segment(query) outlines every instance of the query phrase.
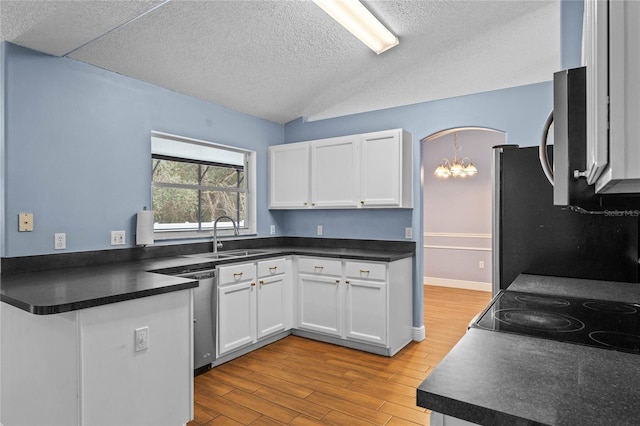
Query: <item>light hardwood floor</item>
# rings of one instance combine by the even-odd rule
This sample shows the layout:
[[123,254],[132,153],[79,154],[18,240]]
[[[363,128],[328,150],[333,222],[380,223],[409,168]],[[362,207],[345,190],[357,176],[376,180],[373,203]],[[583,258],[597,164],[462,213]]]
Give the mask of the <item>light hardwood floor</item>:
[[429,424],[428,411],[415,405],[416,388],[436,365],[464,334],[468,323],[490,300],[490,293],[432,286],[425,286],[424,300],[426,339],[421,342],[412,342],[395,356],[390,358],[292,336],[286,338],[215,368],[195,378],[195,418],[188,426],[211,425],[282,425],[400,425]]

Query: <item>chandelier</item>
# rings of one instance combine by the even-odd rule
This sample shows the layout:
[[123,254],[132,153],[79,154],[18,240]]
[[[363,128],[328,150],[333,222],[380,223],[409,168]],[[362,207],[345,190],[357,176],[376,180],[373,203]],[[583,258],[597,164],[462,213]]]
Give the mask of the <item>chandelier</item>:
[[433,173],[438,177],[443,178],[448,178],[449,176],[460,177],[473,176],[479,172],[468,157],[465,157],[461,160],[458,159],[458,154],[461,150],[461,148],[457,142],[457,131],[454,135],[454,142],[453,146],[454,152],[453,162],[450,162],[447,158],[443,158],[438,166]]

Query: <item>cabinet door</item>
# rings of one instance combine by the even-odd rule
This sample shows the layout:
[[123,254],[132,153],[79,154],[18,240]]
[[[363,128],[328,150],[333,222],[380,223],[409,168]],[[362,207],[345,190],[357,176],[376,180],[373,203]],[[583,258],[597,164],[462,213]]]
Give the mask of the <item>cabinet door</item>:
[[256,341],[256,298],[255,281],[248,280],[239,283],[222,286],[218,288],[218,342],[217,349],[218,357],[243,346],[252,343]]
[[340,279],[336,277],[328,277],[303,274],[298,274],[298,281],[299,302],[298,307],[298,327],[301,329],[320,332],[332,335],[341,336],[340,324],[341,320],[340,309]]
[[326,208],[337,207],[356,207],[359,203],[358,197],[359,185],[359,164],[356,137],[344,137],[311,143],[311,167],[312,175],[311,179],[312,185],[311,195],[313,207],[322,207]]
[[258,339],[285,329],[285,315],[288,310],[284,304],[285,298],[285,282],[288,276],[284,274],[280,274],[272,277],[259,279],[257,293],[257,337]]
[[360,202],[363,207],[384,206],[401,206],[401,201],[402,148],[399,131],[381,132],[368,135],[364,135],[360,145],[361,171],[361,177]]
[[387,306],[386,287],[385,282],[381,281],[364,280],[348,278],[345,282],[346,291],[345,300],[345,333],[347,338],[372,343],[386,345],[387,341]]
[[609,127],[604,129],[605,139],[597,142],[606,146],[606,133],[608,129],[608,165],[596,185],[596,191],[603,193],[625,193],[636,194],[640,193],[640,166],[637,160],[640,156],[640,144],[638,140],[640,136],[640,68],[640,29],[638,24],[640,17],[640,1],[617,1],[609,0],[609,4],[608,77],[602,84],[608,87],[609,109],[604,111],[609,113]]
[[609,66],[608,35],[609,30],[608,25],[609,20],[608,11],[609,2],[603,1],[585,2],[584,8],[585,22],[583,40],[584,61],[586,66],[587,80],[587,111],[586,160],[587,182],[591,185],[600,176],[608,162],[609,102],[609,79],[608,70]]
[[309,180],[310,172],[309,143],[295,143],[297,144],[280,145],[269,148],[269,208],[303,208],[308,206],[309,202]]

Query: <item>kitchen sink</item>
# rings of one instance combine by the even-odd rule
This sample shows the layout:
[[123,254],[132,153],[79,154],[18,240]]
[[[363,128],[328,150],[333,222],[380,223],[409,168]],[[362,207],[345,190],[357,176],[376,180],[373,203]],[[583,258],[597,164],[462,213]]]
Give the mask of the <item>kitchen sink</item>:
[[222,259],[230,257],[234,257],[233,256],[229,254],[219,253],[204,253],[200,254],[192,255],[192,257],[206,257],[212,259]]
[[226,252],[225,253],[229,256],[238,256],[240,257],[245,256],[249,256],[267,254],[271,253],[271,251],[267,250],[253,249],[250,249],[246,250],[237,250]]
[[185,257],[196,258],[218,259],[224,259],[236,257],[239,257],[234,255],[223,253],[199,253],[197,254],[185,255]]
[[203,253],[191,255],[188,257],[195,257],[213,259],[220,259],[239,258],[259,255],[271,253],[272,252],[268,250],[254,249],[248,249],[244,250],[236,250],[226,251],[214,253]]

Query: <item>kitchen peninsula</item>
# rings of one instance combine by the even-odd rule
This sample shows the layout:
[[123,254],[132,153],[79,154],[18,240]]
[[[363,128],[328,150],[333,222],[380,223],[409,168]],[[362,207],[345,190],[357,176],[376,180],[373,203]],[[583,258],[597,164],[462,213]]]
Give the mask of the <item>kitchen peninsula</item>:
[[[56,424],[86,424],[159,423],[184,424],[192,418],[193,396],[193,289],[199,284],[195,280],[168,275],[196,268],[224,266],[240,260],[236,258],[215,259],[193,256],[211,247],[210,243],[122,250],[121,256],[138,258],[104,264],[90,264],[103,257],[98,253],[82,253],[60,256],[58,263],[71,267],[54,269],[55,256],[40,256],[27,259],[3,259],[2,300],[3,423]],[[312,256],[320,258],[362,260],[377,262],[412,261],[416,243],[404,242],[281,238],[249,239],[225,242],[229,250],[261,248],[260,254],[244,256],[243,261],[256,260],[271,256]],[[411,295],[411,275],[405,286]],[[409,311],[409,323],[404,326],[410,335],[411,327]],[[137,332],[147,332],[140,342]]]

